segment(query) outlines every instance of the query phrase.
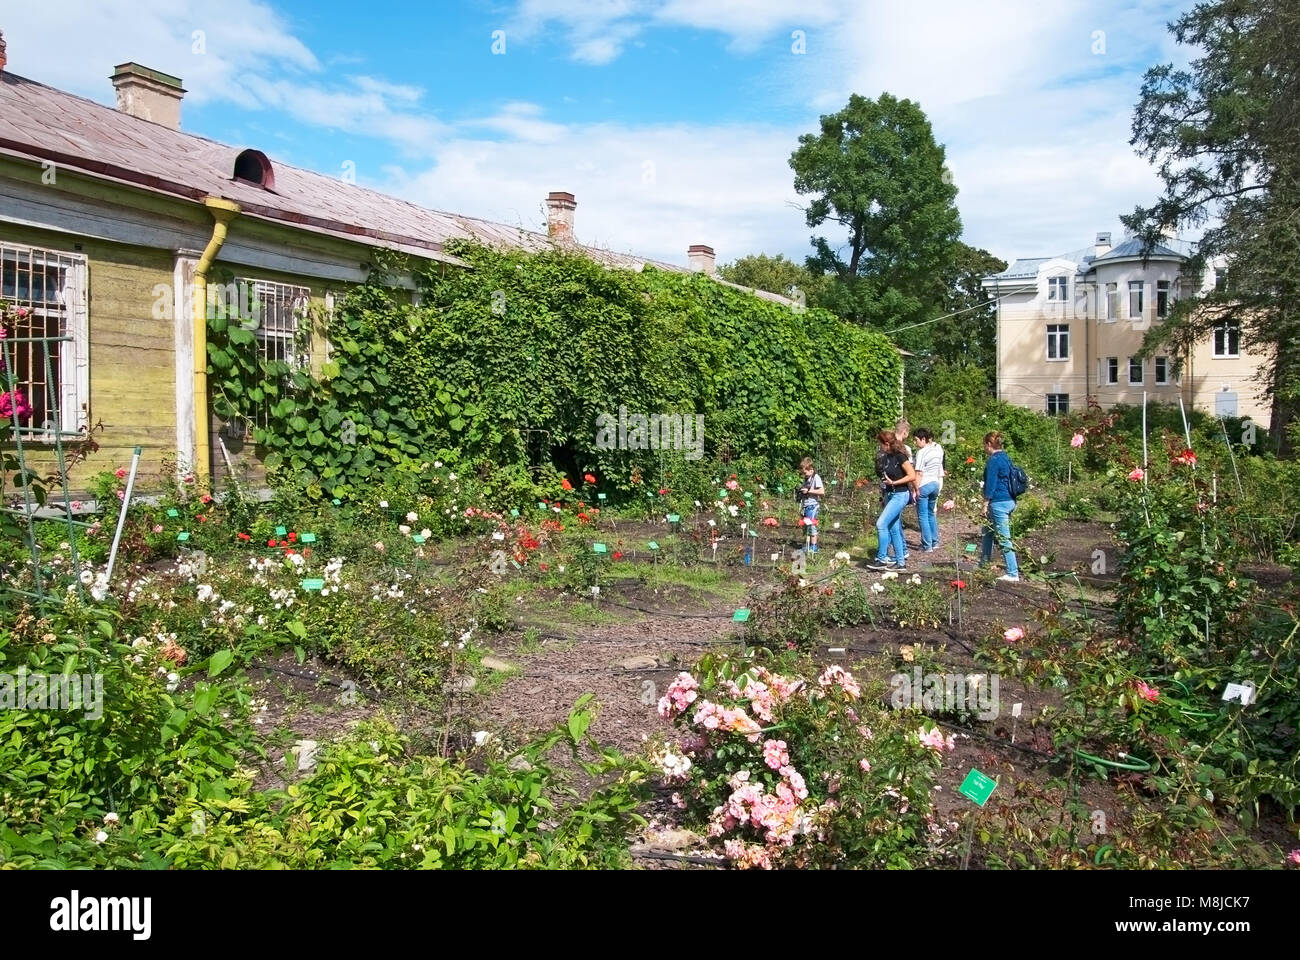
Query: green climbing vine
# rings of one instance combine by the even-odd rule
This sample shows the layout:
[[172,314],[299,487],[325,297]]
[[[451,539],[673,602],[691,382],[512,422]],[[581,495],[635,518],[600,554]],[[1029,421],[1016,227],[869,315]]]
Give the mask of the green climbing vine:
[[502,252],[467,243],[452,250],[473,269],[423,268],[417,272],[418,306],[384,281],[394,265],[386,262],[336,306],[333,319],[314,318],[333,348],[319,375],[256,355],[254,334],[221,317],[210,320],[209,368],[217,415],[259,418],[253,435],[269,468],[281,471],[314,494],[344,497],[391,470],[414,470],[435,455],[481,471],[554,463],[562,469],[624,477],[653,465],[659,452],[598,444],[597,416],[627,414],[704,416],[703,455],[727,453],[783,466],[810,452],[811,437],[858,433],[892,419],[897,412],[901,358],[888,339],[817,309],[797,310],[699,276],[658,270],[612,271],[584,257],[561,253]]

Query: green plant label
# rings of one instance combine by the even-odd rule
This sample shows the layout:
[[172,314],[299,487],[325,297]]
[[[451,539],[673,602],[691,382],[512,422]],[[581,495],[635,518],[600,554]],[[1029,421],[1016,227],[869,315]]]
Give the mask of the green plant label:
[[602,501],[607,500],[607,495],[604,493],[598,493],[597,498]]
[[170,518],[175,518],[179,517],[179,511],[175,508],[171,508],[166,511],[166,515]]
[[602,543],[593,543],[593,553],[603,554],[607,552],[607,548],[606,544]]
[[975,802],[978,806],[983,807],[993,792],[997,785],[995,781],[977,770],[972,768],[958,789],[960,793]]
[[287,528],[283,526],[277,526],[275,529],[275,534],[279,537],[283,537],[287,535]]
[[977,552],[978,547],[974,544],[968,544],[965,548],[965,552],[973,554]]
[[411,536],[414,543],[419,544],[423,544],[425,541],[425,537],[420,534],[415,534]]
[[546,504],[542,502],[538,502],[538,509],[545,512],[548,508]]
[[756,538],[760,535],[756,529],[750,529],[748,532],[751,537]]
[[337,498],[332,499],[332,505],[337,506],[341,505],[341,500]]
[[750,616],[750,610],[741,608],[735,611],[733,615],[733,622],[747,622]]
[[325,583],[323,579],[317,578],[305,579],[301,581],[301,586],[304,591],[318,591],[322,589]]
[[680,522],[680,514],[671,514],[667,516],[667,520],[672,523],[676,523]]
[[305,544],[315,543],[318,539],[314,533],[305,533],[300,536],[300,541]]
[[659,544],[654,540],[648,542],[648,548],[653,551],[656,551],[660,549]]
[[720,489],[718,492],[718,498],[724,500],[725,500],[728,492],[724,489]]
[[778,485],[777,489],[779,495],[783,493],[783,486],[779,485]]
[[177,534],[176,540],[184,542],[190,539],[190,532],[181,532]]
[[510,512],[511,516],[516,518],[519,516],[519,512],[518,508],[512,508]]
[[744,496],[747,502],[753,499],[754,494],[751,492],[744,492]]

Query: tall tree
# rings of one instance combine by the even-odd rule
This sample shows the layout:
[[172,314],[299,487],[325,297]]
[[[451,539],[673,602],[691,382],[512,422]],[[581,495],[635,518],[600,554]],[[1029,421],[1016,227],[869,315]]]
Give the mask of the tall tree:
[[996,369],[996,308],[982,286],[983,277],[1006,270],[1007,263],[985,250],[959,242],[955,247],[952,259],[943,271],[946,293],[942,313],[956,315],[928,325],[932,331],[929,336],[930,352],[934,362],[946,364],[972,363],[984,369]]
[[790,159],[798,193],[812,198],[805,210],[808,227],[837,224],[848,233],[845,242],[813,236],[814,253],[806,261],[813,274],[831,274],[833,282],[824,290],[823,305],[850,319],[888,329],[919,321],[936,312],[945,300],[943,273],[962,229],[954,202],[957,192],[946,169],[943,148],[936,143],[928,119],[916,103],[884,93],[877,102],[854,94],[842,111],[820,117],[820,133],[802,135]]
[[800,300],[806,307],[819,305],[818,296],[824,278],[815,276],[804,266],[788,259],[780,254],[770,257],[763,254],[742,257],[730,264],[724,264],[718,268],[719,276],[731,282]]
[[1293,0],[1212,0],[1200,3],[1169,26],[1176,40],[1201,54],[1186,71],[1162,64],[1147,71],[1135,113],[1132,142],[1140,155],[1157,162],[1165,190],[1152,207],[1138,207],[1122,221],[1150,245],[1159,242],[1164,231],[1203,226],[1207,227],[1188,268],[1195,275],[1219,261],[1226,262],[1228,282],[1207,294],[1178,303],[1166,322],[1149,330],[1144,349],[1152,353],[1163,343],[1184,343],[1205,337],[1216,324],[1238,323],[1244,344],[1272,357],[1262,382],[1273,403],[1271,434],[1280,451],[1292,451],[1300,440],[1300,207],[1300,5]]

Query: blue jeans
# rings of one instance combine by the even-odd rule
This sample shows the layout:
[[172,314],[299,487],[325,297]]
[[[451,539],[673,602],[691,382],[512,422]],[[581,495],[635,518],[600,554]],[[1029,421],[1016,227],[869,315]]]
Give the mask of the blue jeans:
[[1004,555],[1006,566],[1006,571],[1009,576],[1018,576],[1018,564],[1012,545],[1010,529],[1010,516],[1016,505],[1014,499],[988,502],[988,516],[983,535],[981,559],[982,565],[990,562],[992,558],[994,535],[996,531],[1000,547]]
[[815,541],[818,535],[818,526],[816,521],[819,511],[820,501],[816,499],[809,499],[803,501],[800,512],[802,517],[808,521],[807,526],[810,538]]
[[939,547],[939,533],[936,508],[939,491],[939,485],[937,481],[923,485],[920,489],[917,504],[918,519],[921,531],[921,543],[923,549],[931,549]]
[[876,562],[883,563],[889,560],[887,550],[892,546],[896,563],[903,566],[906,549],[902,531],[901,513],[910,500],[910,493],[906,488],[889,494],[885,497],[883,509],[876,523],[878,538],[878,550]]

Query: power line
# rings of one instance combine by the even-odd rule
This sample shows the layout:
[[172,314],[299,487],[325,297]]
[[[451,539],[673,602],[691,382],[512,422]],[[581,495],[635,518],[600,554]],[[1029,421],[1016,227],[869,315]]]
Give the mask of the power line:
[[955,312],[928,320],[887,331],[888,334],[893,334],[926,325],[956,316],[989,305],[993,304],[1016,294],[1009,294],[974,305]]

